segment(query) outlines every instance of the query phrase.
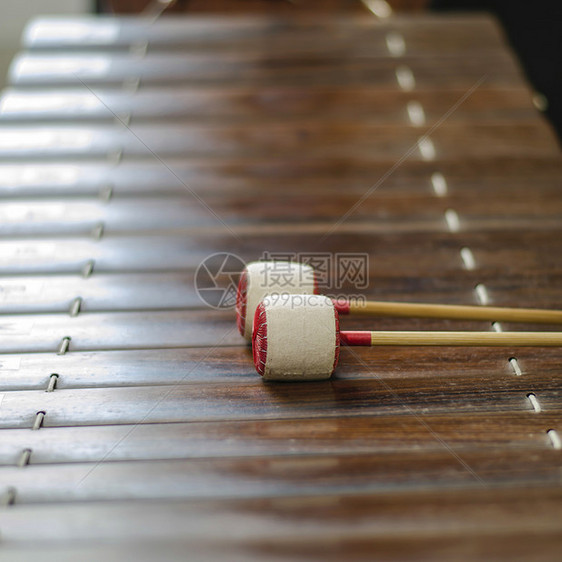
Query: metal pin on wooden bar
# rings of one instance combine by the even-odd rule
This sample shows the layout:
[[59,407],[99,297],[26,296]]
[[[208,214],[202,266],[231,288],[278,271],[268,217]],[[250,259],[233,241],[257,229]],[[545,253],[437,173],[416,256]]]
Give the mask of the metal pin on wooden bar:
[[134,78],[127,78],[123,80],[122,85],[123,90],[124,90],[130,93],[134,93],[138,91],[140,84],[140,80],[139,76]]
[[112,151],[107,154],[107,158],[110,164],[112,165],[116,165],[120,163],[122,159],[123,152],[120,148],[116,150]]
[[102,238],[104,231],[104,226],[103,222],[99,222],[92,230],[91,233],[92,238],[96,240],[100,240]]
[[487,289],[485,285],[481,283],[480,283],[475,286],[475,292],[480,304],[484,305],[488,305],[490,301]]
[[151,18],[151,23],[153,23],[170,7],[175,4],[176,0],[152,0],[144,9],[141,14],[142,16]]
[[390,5],[384,0],[361,0],[364,6],[374,15],[379,18],[384,19],[388,18],[392,15],[393,11]]
[[414,127],[420,127],[426,124],[426,118],[424,109],[420,102],[416,101],[410,101],[407,105],[407,111],[410,122]]
[[467,247],[463,247],[460,251],[461,258],[463,262],[465,269],[470,270],[474,270],[476,266],[474,256],[471,249]]
[[435,145],[432,140],[428,137],[421,137],[417,142],[419,150],[423,160],[427,161],[431,161],[435,159],[436,155]]
[[431,181],[432,185],[435,195],[439,197],[445,197],[448,193],[448,187],[447,182],[444,176],[439,172],[434,172],[431,177]]
[[102,201],[107,202],[112,198],[113,192],[113,187],[110,183],[101,187],[99,193],[99,197]]
[[509,359],[509,363],[511,366],[516,376],[520,376],[523,374],[517,358],[513,357],[512,357],[510,358]]
[[454,209],[447,209],[444,214],[445,219],[448,227],[451,232],[458,232],[460,229],[460,221],[459,217],[457,213]]
[[16,488],[15,488],[11,486],[7,488],[6,489],[5,491],[2,495],[0,504],[6,506],[11,506],[15,505],[17,492],[16,494]]
[[405,91],[412,91],[415,87],[416,84],[414,75],[411,69],[408,66],[402,65],[397,67],[395,71],[396,79],[400,88]]
[[68,351],[71,338],[69,337],[63,337],[60,343],[58,348],[57,355],[64,355]]
[[22,468],[28,465],[29,464],[32,451],[30,448],[27,448],[23,449],[17,462],[17,467]]
[[562,450],[562,440],[557,430],[553,429],[548,429],[547,434],[550,440],[552,447],[557,450]]
[[131,113],[120,113],[122,114],[118,114],[115,116],[115,120],[116,124],[120,124],[126,127],[130,126],[131,117]]
[[75,317],[79,314],[82,304],[82,297],[76,297],[72,302],[69,309],[69,314],[71,317]]
[[532,102],[535,108],[540,111],[542,112],[546,112],[547,111],[549,106],[548,99],[542,94],[538,92],[535,92],[532,97]]
[[58,381],[59,375],[55,373],[54,373],[50,375],[47,387],[46,392],[53,392],[56,388],[56,386]]
[[32,430],[39,430],[42,426],[46,412],[44,411],[38,411],[36,414],[32,428]]
[[397,32],[389,32],[386,36],[386,45],[390,55],[394,57],[398,57],[403,56],[406,52],[406,44],[404,38],[402,34]]
[[535,412],[536,413],[540,413],[542,410],[541,406],[535,394],[534,393],[530,393],[526,395],[533,408]]
[[129,50],[130,54],[135,57],[142,58],[146,56],[149,44],[148,41],[136,41],[130,45]]
[[93,272],[95,263],[94,259],[88,261],[83,267],[81,271],[83,277],[86,278],[90,277]]

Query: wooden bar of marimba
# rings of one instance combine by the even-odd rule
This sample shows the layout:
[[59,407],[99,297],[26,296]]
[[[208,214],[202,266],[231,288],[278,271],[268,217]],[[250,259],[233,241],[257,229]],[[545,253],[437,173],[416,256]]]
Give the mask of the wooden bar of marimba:
[[[238,273],[246,262],[267,258],[303,260],[319,268],[322,293],[379,300],[562,309],[562,205],[559,192],[562,163],[553,131],[533,106],[533,96],[496,23],[488,16],[374,15],[359,2],[330,2],[320,14],[318,2],[245,1],[213,15],[219,4],[190,2],[192,13],[185,16],[40,18],[29,24],[0,101],[0,537],[7,559],[20,560],[250,560],[554,560],[561,548],[562,377],[560,348],[442,348],[412,347],[342,348],[338,370],[328,382],[264,383],[254,371],[251,350],[236,329],[233,306]],[[556,331],[558,326],[432,319],[341,317],[342,329],[368,330]]]

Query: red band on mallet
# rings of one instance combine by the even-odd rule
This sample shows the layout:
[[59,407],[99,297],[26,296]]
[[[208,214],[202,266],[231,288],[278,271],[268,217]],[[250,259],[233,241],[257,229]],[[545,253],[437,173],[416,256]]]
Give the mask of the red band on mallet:
[[340,334],[340,339],[341,345],[352,346],[371,346],[371,333],[363,331],[341,331]]

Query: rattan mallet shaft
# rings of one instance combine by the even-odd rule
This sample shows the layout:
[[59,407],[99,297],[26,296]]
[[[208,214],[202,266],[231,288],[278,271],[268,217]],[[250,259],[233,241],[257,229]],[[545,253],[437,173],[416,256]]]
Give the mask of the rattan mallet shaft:
[[520,322],[553,324],[562,323],[562,311],[537,309],[462,305],[433,304],[390,302],[367,301],[363,303],[337,300],[334,304],[340,315],[385,316],[393,317],[426,318],[508,322]]
[[562,346],[562,332],[505,332],[439,331],[340,331],[340,344],[352,346],[463,346],[496,347],[517,346],[530,347],[555,347]]

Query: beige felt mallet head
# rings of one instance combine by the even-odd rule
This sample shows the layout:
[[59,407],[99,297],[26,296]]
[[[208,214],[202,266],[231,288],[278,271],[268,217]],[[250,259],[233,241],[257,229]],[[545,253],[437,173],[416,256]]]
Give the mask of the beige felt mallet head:
[[257,306],[267,295],[312,294],[316,292],[314,269],[308,265],[283,261],[260,261],[250,263],[245,267],[241,274],[238,286],[236,304],[236,316],[238,329],[243,337],[249,341],[252,337],[253,320]]
[[331,299],[320,295],[269,295],[256,308],[252,341],[254,363],[258,372],[266,380],[320,380],[328,378],[335,368],[339,354],[339,333],[338,316]]
[[305,381],[329,379],[337,365],[340,345],[355,346],[408,346],[412,345],[431,346],[522,346],[555,347],[562,346],[562,332],[457,332],[401,331],[340,331],[338,313],[331,299],[320,295],[273,295],[265,298],[258,306],[255,314],[252,340],[254,365],[264,380],[283,381]]
[[[437,318],[463,320],[541,323],[562,323],[562,311],[538,309],[483,306],[393,302],[344,300],[338,298],[334,303],[339,315],[352,315],[421,318]],[[308,265],[282,261],[265,261],[250,263],[241,274],[237,295],[237,324],[242,335],[249,340],[252,332],[251,324],[256,306],[266,295],[279,293],[290,294],[311,294],[318,293],[318,284],[314,269]]]

